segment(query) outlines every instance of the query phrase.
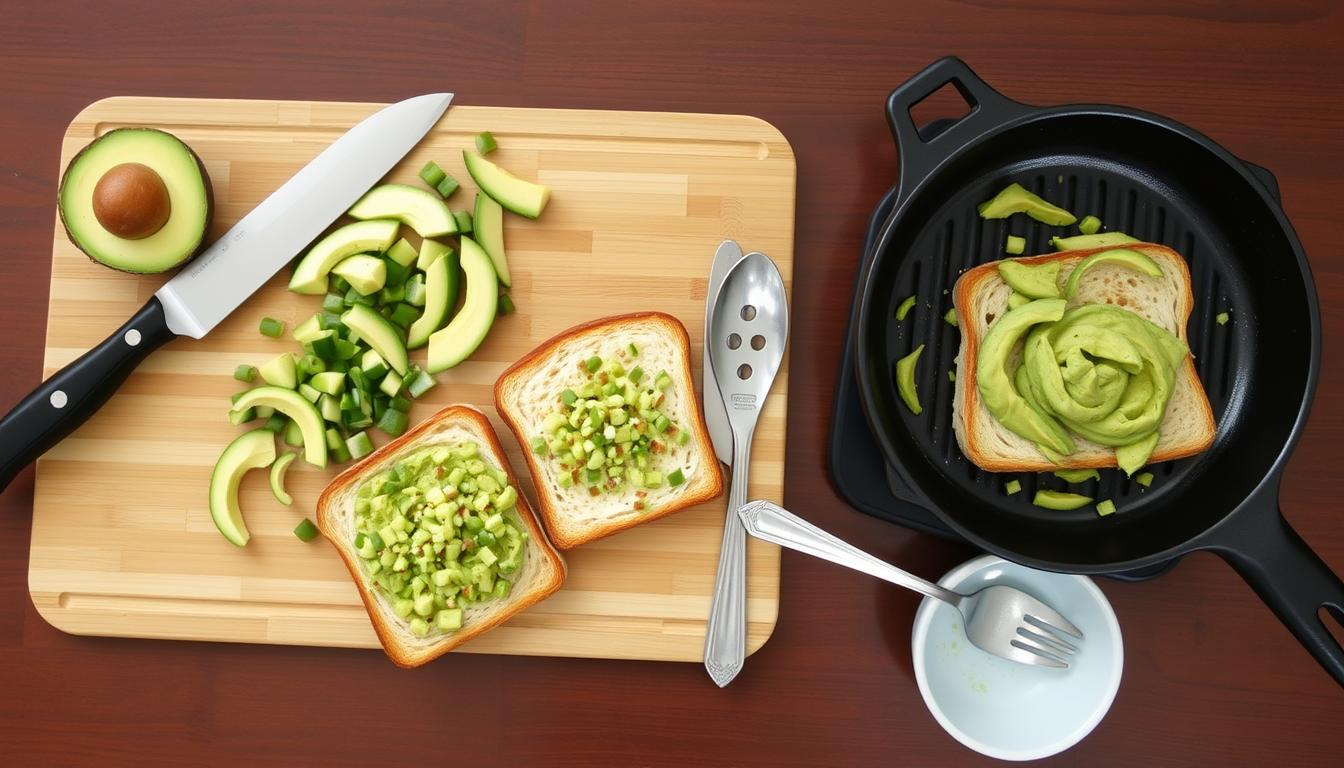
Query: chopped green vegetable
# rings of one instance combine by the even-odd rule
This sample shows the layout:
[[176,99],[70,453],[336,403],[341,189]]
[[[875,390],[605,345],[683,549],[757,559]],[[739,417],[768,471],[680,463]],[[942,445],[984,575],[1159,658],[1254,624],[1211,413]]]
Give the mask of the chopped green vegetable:
[[257,374],[257,368],[250,365],[238,365],[235,370],[233,376],[237,380],[243,382],[251,382]]
[[1004,489],[1006,495],[1013,495],[1021,491],[1021,484],[1019,480],[1015,479],[1009,481],[1005,484]]
[[1087,215],[1079,222],[1078,227],[1081,233],[1085,235],[1094,235],[1100,230],[1102,223],[1100,219],[1092,215]]
[[1106,516],[1115,512],[1115,506],[1112,500],[1106,499],[1098,503],[1096,507],[1099,516]]
[[956,382],[956,376],[955,371],[949,369],[948,374],[948,378],[949,382]]
[[896,362],[896,376],[898,393],[909,409],[916,415],[922,414],[922,408],[918,399],[917,388],[915,379],[917,363],[925,345],[921,344],[912,352]]
[[285,326],[284,322],[268,316],[261,319],[259,326],[259,330],[261,334],[272,338],[278,338],[284,334]]
[[1146,488],[1151,486],[1155,476],[1150,472],[1142,472],[1134,476],[1135,481],[1141,486]]
[[956,328],[959,324],[958,315],[954,306],[954,308],[949,309],[943,317],[944,321]]
[[397,437],[404,433],[408,425],[409,418],[407,414],[398,410],[389,408],[383,411],[377,422],[377,427],[392,437]]
[[500,293],[497,306],[497,313],[500,315],[505,315],[513,313],[516,308],[509,294],[505,293]]
[[916,295],[911,295],[902,301],[898,306],[895,313],[896,320],[903,321],[911,309],[915,306],[917,299]]
[[458,182],[450,176],[446,176],[435,188],[442,198],[446,199],[452,196],[458,190],[460,186]]
[[423,370],[416,370],[408,375],[404,384],[405,389],[412,397],[417,398],[421,397],[425,392],[434,387],[436,383],[433,377]]
[[1216,323],[1221,326],[1225,325],[1229,322],[1230,318],[1230,312],[1224,311],[1217,314],[1215,318]]
[[315,539],[319,534],[319,530],[315,524],[310,520],[306,518],[296,526],[293,532],[296,537],[305,542],[309,542]]
[[465,210],[461,210],[452,212],[457,224],[459,234],[469,234],[473,232],[473,219],[471,211]]
[[1024,237],[1008,235],[1006,239],[1005,248],[1005,252],[1009,254],[1016,255],[1024,253],[1026,245],[1026,241]]
[[1093,479],[1099,479],[1100,475],[1096,469],[1063,469],[1052,472],[1054,475],[1068,483],[1073,484],[1081,483]]
[[478,151],[481,155],[486,155],[497,149],[497,142],[491,133],[487,131],[479,133],[475,138],[475,144]]
[[429,161],[422,168],[419,173],[419,177],[430,187],[435,188],[441,183],[447,174],[433,161]]
[[351,457],[356,459],[364,457],[373,451],[373,444],[366,431],[360,431],[347,438],[345,442],[346,446],[350,453]]

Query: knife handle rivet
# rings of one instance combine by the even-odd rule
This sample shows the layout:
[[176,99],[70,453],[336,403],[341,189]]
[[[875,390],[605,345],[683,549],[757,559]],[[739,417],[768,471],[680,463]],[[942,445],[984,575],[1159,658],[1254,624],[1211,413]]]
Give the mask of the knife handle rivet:
[[132,347],[138,346],[142,340],[142,334],[137,330],[133,328],[127,331],[124,335],[124,340],[126,344]]
[[63,409],[67,404],[68,398],[65,392],[61,390],[55,390],[50,396],[49,401],[52,406],[57,409]]

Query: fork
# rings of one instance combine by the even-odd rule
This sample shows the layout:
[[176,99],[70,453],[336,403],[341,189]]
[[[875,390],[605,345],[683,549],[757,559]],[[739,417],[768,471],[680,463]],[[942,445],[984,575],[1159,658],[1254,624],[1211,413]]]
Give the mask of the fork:
[[769,501],[757,500],[744,505],[737,510],[747,532],[756,537],[884,580],[950,604],[962,614],[966,635],[969,641],[986,652],[1014,662],[1051,668],[1068,669],[1070,657],[1080,649],[1070,637],[1082,641],[1083,633],[1051,607],[1019,589],[1002,585],[991,585],[968,595],[946,589],[893,566],[845,542]]

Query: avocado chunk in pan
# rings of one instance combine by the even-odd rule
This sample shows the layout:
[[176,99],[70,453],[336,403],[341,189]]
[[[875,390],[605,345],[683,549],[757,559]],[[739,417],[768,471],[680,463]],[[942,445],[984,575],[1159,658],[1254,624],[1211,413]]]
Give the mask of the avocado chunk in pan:
[[67,166],[58,193],[58,210],[70,241],[94,261],[117,270],[134,273],[161,273],[183,264],[201,249],[211,218],[213,203],[211,186],[203,165],[191,149],[170,133],[148,128],[121,128],[100,136],[78,153]]

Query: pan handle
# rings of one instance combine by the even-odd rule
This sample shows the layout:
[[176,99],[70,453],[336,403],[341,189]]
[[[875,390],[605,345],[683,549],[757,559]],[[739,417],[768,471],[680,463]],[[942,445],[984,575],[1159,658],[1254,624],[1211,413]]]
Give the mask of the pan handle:
[[[887,100],[887,117],[898,146],[901,165],[898,204],[944,160],[975,137],[1013,120],[1031,109],[1002,95],[987,84],[960,58],[948,56],[938,60],[892,91]],[[948,83],[953,85],[971,109],[945,130],[926,140],[922,138],[911,114],[912,108]]]
[[1344,582],[1317,556],[1284,519],[1278,507],[1278,479],[1267,483],[1236,512],[1211,532],[1211,540],[1202,547],[1220,555],[1237,571],[1338,684],[1344,687],[1344,651],[1324,623],[1321,608],[1334,621],[1344,624]]

